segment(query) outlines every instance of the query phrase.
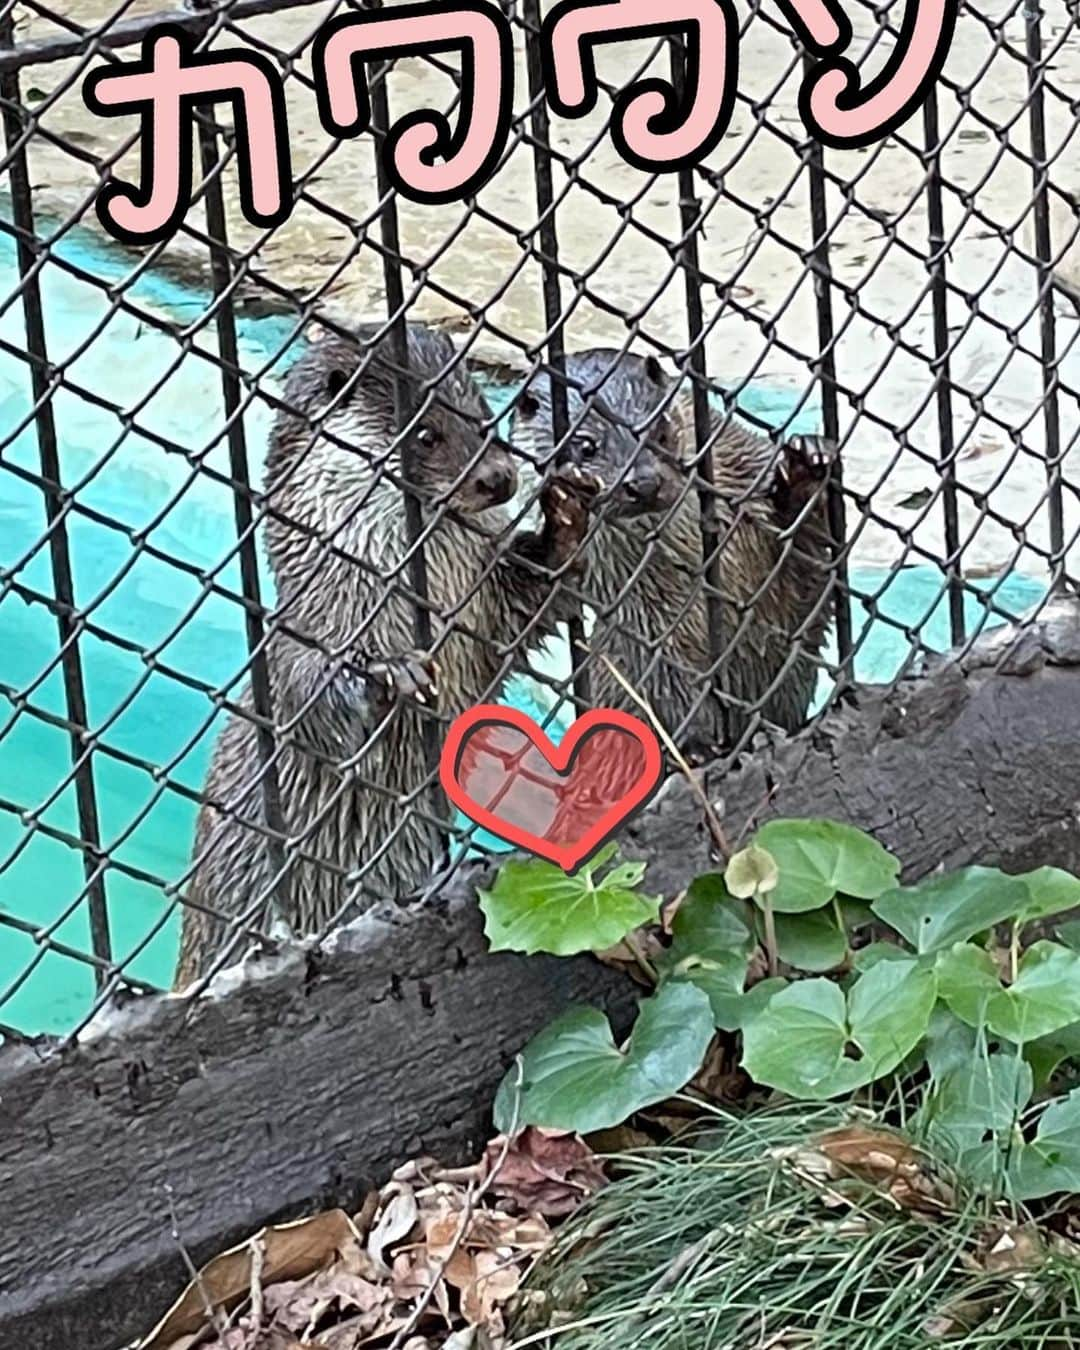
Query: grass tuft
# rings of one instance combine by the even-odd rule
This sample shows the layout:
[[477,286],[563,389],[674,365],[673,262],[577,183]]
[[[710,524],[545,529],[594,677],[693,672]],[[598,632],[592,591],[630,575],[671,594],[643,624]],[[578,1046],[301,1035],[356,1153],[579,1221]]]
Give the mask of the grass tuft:
[[950,1179],[942,1185],[951,1205],[935,1216],[913,1213],[881,1190],[857,1181],[829,1181],[805,1166],[806,1151],[824,1132],[853,1123],[852,1111],[830,1106],[817,1109],[785,1108],[738,1119],[721,1116],[695,1146],[666,1147],[620,1158],[618,1178],[567,1225],[529,1280],[510,1340],[514,1350],[535,1346],[558,1350],[647,1347],[651,1350],[904,1350],[937,1345],[1062,1350],[1080,1344],[1080,1266],[1067,1244],[1033,1232],[1027,1215],[961,1193]]

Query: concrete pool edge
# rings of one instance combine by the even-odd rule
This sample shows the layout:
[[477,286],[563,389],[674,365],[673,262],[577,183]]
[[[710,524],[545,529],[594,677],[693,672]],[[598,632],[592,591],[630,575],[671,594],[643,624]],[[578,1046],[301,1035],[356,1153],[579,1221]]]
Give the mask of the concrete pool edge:
[[[463,876],[441,903],[424,909],[379,911],[337,934],[317,958],[296,950],[224,977],[220,989],[191,1004],[170,995],[136,1000],[83,1042],[58,1055],[31,1044],[0,1048],[0,1116],[5,1142],[0,1341],[32,1340],[38,1350],[106,1350],[148,1330],[186,1282],[163,1188],[172,1185],[181,1235],[198,1261],[274,1219],[349,1201],[407,1157],[431,1150],[458,1159],[480,1150],[492,1091],[508,1061],[535,1030],[573,1000],[601,1001],[622,1021],[630,990],[598,963],[487,955],[470,880]],[[710,790],[734,836],[749,817],[831,814],[870,829],[904,861],[907,882],[943,865],[996,864],[1015,871],[1050,864],[1080,872],[1080,605],[1057,601],[1027,629],[996,630],[962,660],[945,660],[893,690],[862,688],[857,706],[829,714],[815,730],[761,749]],[[672,893],[709,865],[708,837],[692,793],[677,778],[625,834],[626,853],[649,859],[651,887]]]

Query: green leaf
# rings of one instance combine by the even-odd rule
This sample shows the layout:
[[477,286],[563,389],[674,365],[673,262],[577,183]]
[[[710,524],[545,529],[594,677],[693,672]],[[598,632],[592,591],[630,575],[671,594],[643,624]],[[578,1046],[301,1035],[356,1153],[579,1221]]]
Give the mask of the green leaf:
[[1080,906],[1080,879],[1061,869],[1044,867],[1014,878],[1024,885],[1027,891],[1027,901],[1018,919],[1021,923],[1056,915]]
[[775,924],[778,954],[781,960],[798,970],[819,973],[831,971],[844,962],[848,949],[847,937],[830,911],[817,911],[805,914],[780,914],[775,917]]
[[695,880],[689,888],[672,921],[673,948],[683,956],[691,952],[709,957],[728,952],[737,952],[748,956],[755,946],[752,909],[749,905],[729,895],[720,874],[708,874]]
[[925,1045],[926,1061],[933,1077],[939,1084],[952,1072],[969,1067],[975,1057],[978,1038],[976,1032],[947,1008],[938,1004],[933,1011],[927,1031]]
[[597,870],[613,858],[616,850],[612,844],[575,876],[568,876],[561,868],[539,859],[511,860],[502,865],[491,891],[478,890],[480,907],[485,917],[485,931],[493,951],[543,952],[564,956],[605,949],[615,945],[640,926],[659,917],[659,898],[640,895],[636,889],[645,874],[645,863],[622,863],[611,870],[601,881],[596,880]]
[[1007,988],[1001,982],[994,961],[987,953],[969,944],[960,944],[938,958],[939,993],[954,1013],[972,1027],[985,1027],[990,1034],[1020,1045],[1046,1036],[1080,1020],[1080,955],[1051,942],[1038,942],[1026,952],[1019,963],[1016,980]]
[[883,961],[911,961],[911,953],[893,942],[879,941],[860,949],[854,954],[853,963],[856,970],[863,973],[867,972]]
[[937,995],[934,971],[910,959],[906,962],[883,962],[857,981],[846,998],[838,985],[826,979],[802,980],[773,995],[758,1016],[744,1025],[744,1067],[754,1080],[799,1099],[821,1100],[852,1092],[892,1071],[915,1047],[924,1036]]
[[1080,920],[1073,920],[1062,924],[1056,929],[1056,933],[1061,942],[1072,950],[1080,951]]
[[693,882],[672,921],[673,944],[657,963],[665,978],[688,980],[708,996],[717,1029],[736,1031],[741,1024],[746,996],[743,992],[751,953],[755,947],[752,912],[749,905],[730,896],[720,874],[710,874]]
[[670,969],[669,979],[689,982],[708,996],[715,1028],[733,1032],[739,1029],[743,1017],[744,989],[749,959],[734,952],[724,952],[713,958],[688,957]]
[[1024,883],[995,869],[970,867],[941,876],[934,876],[914,887],[898,889],[877,899],[871,907],[877,917],[891,926],[920,954],[934,953],[948,948],[1021,913],[1028,899],[1028,889]]
[[1028,1201],[1060,1192],[1080,1192],[1080,1089],[1063,1099],[1050,1104],[1042,1114],[1035,1139],[1029,1143],[1023,1143],[1015,1153],[1010,1171],[1011,1189],[1014,1199]]
[[779,871],[779,882],[770,897],[775,913],[802,913],[821,908],[839,892],[862,899],[872,899],[895,886],[900,864],[870,836],[851,826],[828,820],[778,820],[769,822],[754,836],[754,845],[770,853]]
[[1080,1023],[1073,1023],[1049,1035],[1027,1043],[1023,1047],[1024,1056],[1031,1065],[1037,1090],[1043,1090],[1064,1062],[1080,1063]]
[[[682,1089],[698,1071],[715,1031],[707,997],[691,984],[673,980],[643,1003],[627,1045],[621,1049],[615,1045],[607,1019],[595,1008],[570,1009],[530,1042],[524,1051],[518,1126],[530,1124],[584,1134],[618,1125],[642,1108],[660,1102]],[[502,1082],[495,1101],[495,1126],[504,1133],[512,1127],[518,1070],[514,1065]]]
[[1004,1174],[1004,1153],[1014,1145],[1013,1132],[1033,1092],[1031,1069],[1017,1053],[974,1054],[966,1064],[950,1069],[935,1086],[920,1117],[928,1137],[969,1179],[998,1189]]

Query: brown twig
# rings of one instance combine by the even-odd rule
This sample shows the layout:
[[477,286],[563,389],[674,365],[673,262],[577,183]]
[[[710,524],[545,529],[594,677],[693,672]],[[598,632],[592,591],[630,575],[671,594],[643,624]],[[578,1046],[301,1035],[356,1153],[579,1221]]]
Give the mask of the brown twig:
[[457,1254],[470,1228],[476,1205],[490,1189],[505,1164],[517,1130],[524,1070],[523,1060],[518,1056],[515,1063],[516,1072],[512,1116],[502,1147],[494,1165],[481,1184],[475,1188],[471,1182],[467,1190],[461,1218],[447,1252],[438,1264],[428,1285],[405,1325],[398,1330],[387,1350],[400,1350],[415,1331],[432,1300],[451,1262]]
[[601,658],[611,674],[626,692],[645,713],[671,757],[686,779],[691,789],[702,805],[707,823],[721,857],[725,861],[731,857],[731,850],[722,823],[705,790],[648,700],[633,687],[606,655],[601,654]]

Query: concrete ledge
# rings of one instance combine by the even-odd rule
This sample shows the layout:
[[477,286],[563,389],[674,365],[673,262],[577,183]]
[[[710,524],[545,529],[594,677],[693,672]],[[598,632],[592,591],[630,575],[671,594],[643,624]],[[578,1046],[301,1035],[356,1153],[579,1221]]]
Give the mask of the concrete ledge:
[[456,898],[440,910],[369,913],[315,959],[297,951],[227,973],[193,1004],[174,996],[143,998],[99,1021],[75,1047],[57,1056],[29,1046],[5,1046],[0,1057],[0,1344],[47,1350],[111,1350],[148,1329],[188,1280],[172,1231],[166,1187],[171,1187],[180,1234],[198,1262],[270,1220],[298,1215],[324,1205],[357,1203],[364,1190],[408,1156],[426,1152],[464,1161],[483,1147],[494,1090],[514,1054],[547,1021],[575,1000],[599,1003],[624,1025],[632,1008],[630,983],[590,959],[572,961],[487,955],[476,902]]

